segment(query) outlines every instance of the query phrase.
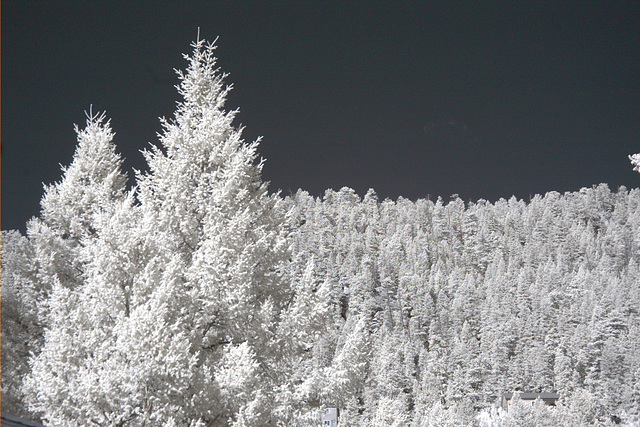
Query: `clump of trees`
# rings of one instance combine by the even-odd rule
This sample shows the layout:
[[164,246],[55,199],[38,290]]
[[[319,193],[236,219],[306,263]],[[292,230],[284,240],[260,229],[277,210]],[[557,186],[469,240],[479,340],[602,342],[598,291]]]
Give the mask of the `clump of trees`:
[[[585,425],[608,421],[611,413],[630,424],[639,418],[640,399],[640,191],[621,188],[614,192],[604,185],[564,194],[552,192],[526,202],[514,199],[465,204],[461,199],[380,201],[372,189],[363,198],[347,187],[316,198],[303,191],[287,198],[268,192],[257,151],[259,141],[246,143],[234,121],[237,110],[224,110],[229,89],[216,65],[213,45],[201,40],[194,44],[178,88],[182,99],[173,118],[164,122],[159,144],[144,153],[149,172],[135,174],[135,186],[129,192],[106,116],[89,113],[71,164],[63,170],[61,181],[45,188],[40,215],[28,223],[26,237],[15,231],[2,231],[2,411],[61,425],[179,425],[208,426],[313,425],[323,407],[338,405],[345,425]],[[507,415],[494,408],[499,393],[516,390],[560,392],[559,407],[518,407]]]
[[[318,280],[329,282],[332,292],[337,343],[325,358],[333,370],[344,351],[367,356],[362,374],[355,376],[349,391],[338,391],[343,418],[350,423],[372,423],[386,412],[389,420],[403,413],[415,425],[427,425],[435,419],[457,419],[474,424],[477,412],[492,406],[503,391],[558,391],[563,399],[562,408],[574,415],[581,412],[574,402],[592,405],[596,420],[605,420],[611,413],[631,418],[637,415],[640,362],[639,281],[640,191],[621,188],[615,193],[604,185],[562,195],[552,192],[525,202],[513,198],[492,203],[482,201],[465,205],[457,196],[448,202],[423,200],[377,201],[373,191],[361,198],[350,189],[328,190],[322,200],[301,191],[292,198],[300,226],[295,229],[293,250],[304,264],[305,257],[314,257]],[[358,342],[359,350],[354,351],[341,343]],[[335,372],[327,375],[328,379],[339,376]]]
[[7,356],[20,368],[7,384],[24,406],[13,405],[17,413],[27,408],[51,424],[108,425],[182,425],[273,424],[268,405],[280,381],[280,324],[287,316],[288,302],[292,297],[284,263],[288,258],[289,231],[282,199],[276,194],[269,194],[260,177],[262,163],[256,160],[258,141],[249,144],[242,139],[242,129],[232,125],[237,111],[223,109],[229,88],[216,67],[213,45],[199,40],[194,46],[185,71],[179,72],[181,101],[173,119],[164,121],[159,145],[144,153],[150,170],[146,174],[137,173],[135,189],[126,193],[120,157],[116,154],[110,127],[103,116],[89,115],[86,128],[78,133],[78,146],[71,165],[63,170],[63,180],[46,189],[40,216],[28,224],[28,241],[12,232],[3,248],[25,261],[3,266],[3,295],[7,269],[7,295],[21,304],[17,311],[8,313],[8,327],[29,326],[21,334],[3,333],[3,348],[13,348],[13,342],[26,344]]

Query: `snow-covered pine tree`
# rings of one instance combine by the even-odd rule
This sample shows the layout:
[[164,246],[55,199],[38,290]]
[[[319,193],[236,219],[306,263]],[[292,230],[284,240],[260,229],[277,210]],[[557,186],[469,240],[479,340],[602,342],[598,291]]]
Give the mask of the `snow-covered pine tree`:
[[81,283],[83,271],[81,258],[78,254],[78,249],[86,244],[83,240],[95,238],[97,231],[94,221],[97,214],[101,212],[111,212],[119,201],[123,199],[126,176],[121,170],[122,159],[116,151],[109,120],[105,122],[105,114],[94,114],[90,111],[87,115],[86,127],[82,130],[75,126],[78,142],[72,163],[67,167],[62,168],[63,175],[61,181],[45,187],[45,193],[41,201],[41,211],[39,217],[32,219],[27,225],[27,235],[34,246],[39,285],[46,290],[57,280],[65,287],[73,288]]
[[256,152],[259,141],[247,144],[242,138],[242,129],[232,125],[237,111],[225,111],[224,106],[230,87],[224,84],[225,75],[216,68],[213,45],[199,39],[193,46],[186,71],[178,71],[180,82],[178,90],[182,98],[172,121],[164,120],[160,146],[145,153],[150,172],[138,176],[141,217],[137,233],[141,236],[144,267],[133,282],[130,312],[118,338],[121,352],[139,355],[129,360],[126,368],[131,374],[129,389],[138,399],[137,417],[130,424],[163,424],[172,419],[181,424],[202,421],[209,425],[247,424],[256,426],[273,424],[268,410],[271,391],[277,379],[273,369],[279,354],[274,338],[277,328],[278,315],[289,298],[288,286],[283,279],[282,263],[288,259],[287,231],[280,196],[268,194],[267,184],[261,181],[262,164]]
[[[32,272],[16,291],[24,297],[28,296],[31,307],[37,307],[35,325],[35,331],[31,332],[30,348],[32,368],[39,364],[43,369],[31,372],[23,390],[31,411],[38,412],[48,417],[48,410],[59,403],[60,394],[44,387],[42,379],[55,377],[63,367],[50,361],[47,355],[53,351],[60,360],[65,358],[58,350],[61,344],[55,336],[55,330],[60,327],[60,319],[68,320],[71,313],[62,307],[72,308],[73,298],[53,308],[51,302],[60,301],[63,296],[77,294],[83,286],[87,261],[86,252],[96,239],[100,228],[96,217],[111,214],[124,197],[126,175],[121,172],[122,161],[113,144],[113,134],[104,114],[94,114],[90,111],[87,115],[86,127],[81,130],[76,126],[78,142],[72,163],[65,168],[60,182],[45,187],[45,193],[42,199],[40,216],[31,220],[27,225],[27,233],[30,243],[30,259],[23,259],[24,265],[29,265]],[[3,332],[3,341],[23,340]]]

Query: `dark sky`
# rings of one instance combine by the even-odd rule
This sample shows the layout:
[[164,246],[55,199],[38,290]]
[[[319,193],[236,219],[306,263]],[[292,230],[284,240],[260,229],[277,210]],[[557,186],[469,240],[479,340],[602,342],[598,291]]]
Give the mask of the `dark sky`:
[[146,168],[139,150],[157,139],[160,116],[172,117],[178,97],[173,85],[177,83],[173,69],[186,66],[181,54],[189,51],[199,26],[203,38],[218,38],[218,63],[234,87],[226,107],[240,109],[238,122],[246,126],[245,139],[264,137],[259,153],[267,159],[263,176],[274,190],[293,191],[302,188],[319,197],[328,188],[352,187],[361,195],[373,187],[381,198],[447,198],[456,192],[466,201],[528,196],[553,190],[564,192],[604,182],[614,189],[621,185],[639,187],[640,175],[632,171],[627,155],[640,151],[640,1],[521,2],[371,2],[343,1],[339,2],[125,1],[92,2],[3,0],[2,9],[2,229],[23,228],[26,220],[38,213],[43,184],[61,179],[60,164],[70,164],[76,141],[73,124],[84,125],[84,109],[105,110],[112,121],[118,148],[126,159],[126,170]]

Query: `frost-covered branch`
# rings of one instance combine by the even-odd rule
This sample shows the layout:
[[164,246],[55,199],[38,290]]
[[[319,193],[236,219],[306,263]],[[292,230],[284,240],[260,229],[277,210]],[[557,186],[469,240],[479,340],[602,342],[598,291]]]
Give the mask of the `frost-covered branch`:
[[631,155],[630,154],[629,159],[630,159],[632,164],[634,167],[634,171],[640,172],[640,153],[637,154]]

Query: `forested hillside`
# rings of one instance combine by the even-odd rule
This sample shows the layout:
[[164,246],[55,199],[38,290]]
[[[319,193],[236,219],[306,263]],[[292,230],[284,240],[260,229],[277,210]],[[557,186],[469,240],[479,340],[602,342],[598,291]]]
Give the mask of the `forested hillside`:
[[[46,186],[40,215],[28,223],[26,237],[15,231],[2,231],[2,411],[58,425],[140,426],[158,425],[225,426],[315,426],[324,407],[340,408],[340,426],[587,425],[612,423],[612,414],[628,425],[638,425],[640,400],[640,191],[621,188],[613,193],[605,184],[565,194],[551,193],[524,201],[515,199],[466,203],[455,195],[449,200],[379,200],[372,189],[363,198],[347,187],[316,198],[303,191],[289,197],[270,193],[262,180],[257,141],[249,143],[242,138],[242,128],[233,124],[237,111],[223,109],[230,88],[215,65],[214,46],[198,40],[184,72],[179,72],[181,101],[173,118],[164,122],[159,144],[144,153],[149,171],[135,174],[135,186],[129,191],[106,115],[89,113],[74,156],[59,182]],[[518,405],[509,415],[495,409],[498,395],[515,390],[557,392],[562,396],[557,408]]]
[[471,423],[472,410],[488,406],[505,390],[558,391],[569,405],[575,392],[592,400],[601,415],[620,412],[636,413],[640,404],[640,276],[639,263],[640,191],[622,188],[612,193],[605,184],[576,193],[537,195],[528,203],[511,198],[494,204],[483,201],[466,205],[455,195],[449,202],[422,200],[378,201],[373,190],[361,198],[348,188],[328,192],[318,200],[301,191],[288,201],[294,206],[298,223],[293,242],[293,269],[300,278],[308,261],[313,261],[314,277],[330,290],[334,320],[313,356],[333,399],[340,403],[347,425],[373,423],[373,419],[403,419],[425,426],[435,410],[447,408]]

